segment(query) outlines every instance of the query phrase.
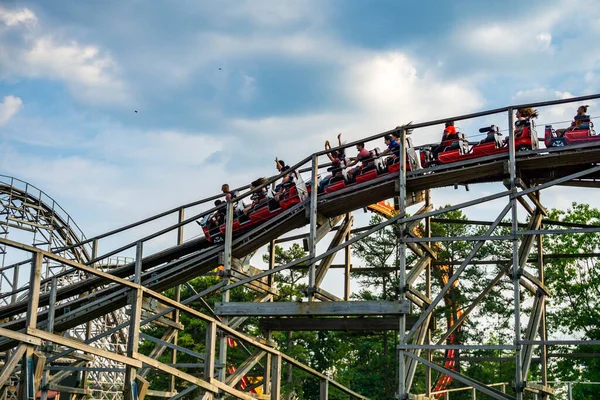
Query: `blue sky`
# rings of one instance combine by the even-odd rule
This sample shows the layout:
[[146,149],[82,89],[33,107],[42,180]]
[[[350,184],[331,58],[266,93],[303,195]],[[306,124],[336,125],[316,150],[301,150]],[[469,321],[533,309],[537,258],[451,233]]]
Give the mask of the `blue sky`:
[[[28,181],[46,191],[65,207],[89,236],[171,207],[215,193],[223,182],[239,185],[275,172],[273,160],[276,155],[292,163],[321,148],[325,139],[333,140],[339,131],[350,141],[411,121],[423,121],[516,103],[596,93],[600,91],[600,10],[594,0],[502,1],[262,1],[82,1],[70,0],[38,1],[4,0],[0,5],[0,172]],[[540,122],[570,120],[577,105],[569,105],[543,111]],[[574,200],[585,201],[587,192],[556,190],[551,205],[566,205]],[[430,129],[415,135],[415,143],[437,141],[440,129]],[[442,203],[451,195],[458,201],[466,193],[450,190],[438,192]],[[480,194],[497,189],[484,186],[473,191]],[[482,121],[463,126],[474,131]]]

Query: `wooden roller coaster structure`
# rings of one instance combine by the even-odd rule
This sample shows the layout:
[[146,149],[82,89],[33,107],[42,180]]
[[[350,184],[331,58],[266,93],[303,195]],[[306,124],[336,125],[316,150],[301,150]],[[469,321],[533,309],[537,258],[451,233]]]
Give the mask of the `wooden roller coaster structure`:
[[[327,399],[329,390],[340,391],[350,398],[368,398],[325,374],[295,360],[281,352],[271,338],[274,331],[328,330],[364,331],[391,330],[398,333],[397,399],[415,398],[413,382],[417,365],[424,365],[426,376],[424,399],[435,397],[435,389],[450,382],[431,384],[433,371],[496,399],[519,399],[529,390],[546,399],[554,393],[547,376],[548,345],[597,344],[593,341],[548,341],[545,333],[545,303],[550,293],[544,282],[544,256],[541,240],[543,235],[600,232],[599,226],[570,226],[563,229],[544,229],[546,210],[541,203],[541,191],[560,185],[600,188],[600,141],[516,152],[512,115],[517,107],[544,107],[599,98],[592,96],[507,107],[451,118],[456,121],[508,112],[507,151],[425,168],[415,167],[413,155],[400,151],[394,168],[379,168],[367,178],[321,194],[316,190],[323,167],[319,162],[326,152],[315,152],[290,168],[299,176],[285,204],[256,204],[248,216],[249,226],[236,210],[233,202],[206,209],[220,194],[190,203],[94,237],[47,248],[0,237],[0,246],[27,255],[2,269],[11,285],[1,287],[0,328],[0,350],[4,355],[0,378],[3,397],[34,398],[39,394],[43,400],[57,392],[77,397],[107,398],[103,385],[81,378],[77,384],[67,384],[69,376],[106,371],[122,376],[122,392],[111,394],[111,398],[142,399],[146,396],[176,399],[192,396],[210,399],[223,395],[244,399],[280,399],[282,362],[304,371],[320,383],[320,399]],[[397,230],[399,278],[398,299],[378,302],[350,301],[352,267],[349,256],[352,244],[392,224]],[[443,334],[432,337],[432,313],[444,302],[485,241],[509,241],[513,255],[476,298],[461,307]],[[506,345],[448,342],[480,302],[504,278],[513,284],[514,342]],[[513,352],[514,382],[508,393],[464,375],[448,363],[434,363],[434,351],[460,351],[461,357],[472,349],[490,349]],[[484,234],[476,237],[431,237],[431,219],[444,213],[494,201],[501,209]],[[474,244],[468,256],[449,272],[438,293],[432,293],[431,280],[432,263],[444,265],[437,257],[435,243],[457,239]],[[431,205],[430,191],[443,187],[496,182],[502,190],[435,210]],[[294,268],[308,269],[308,286],[304,302],[272,302],[278,292],[273,284],[273,275]],[[400,212],[374,226],[353,228],[353,211],[395,197]],[[206,338],[202,349],[189,349],[178,342],[178,333],[183,329],[181,313],[196,319]],[[275,265],[274,244],[304,239],[309,255],[284,265]],[[78,340],[65,332],[120,312],[129,316],[109,329]],[[371,142],[393,133],[400,137],[400,149],[410,150],[408,132],[443,123],[446,119],[400,127],[342,146],[347,148],[362,142]],[[224,216],[222,239],[219,244],[202,234],[195,222],[218,212]],[[215,285],[197,293],[186,284],[193,278],[211,273],[222,264],[222,279]],[[344,268],[343,296],[328,292],[321,286],[329,270],[338,267]],[[115,248],[104,249],[124,234],[162,223],[164,227]],[[285,171],[238,195],[235,202],[244,202],[291,172]],[[230,301],[230,290],[241,286],[258,293],[255,302],[238,303]],[[247,360],[233,369],[227,353],[232,340],[244,347]],[[251,255],[268,244],[270,262],[267,268],[257,268],[248,263]],[[97,346],[98,341],[120,334],[127,340],[122,349],[112,352]],[[250,337],[243,329],[248,317],[258,317],[264,337]],[[156,390],[148,380],[149,372],[169,377],[169,390]],[[527,294],[534,303],[523,333],[521,296]],[[539,353],[539,383],[529,380],[534,350]],[[223,299],[211,309],[202,298],[217,292]],[[495,232],[507,217],[511,230],[507,236]],[[141,341],[156,345],[148,355],[139,351]],[[196,363],[177,363],[178,353],[194,358]],[[527,228],[521,230],[518,217],[524,212],[529,218]],[[536,265],[532,268],[527,261],[537,243]],[[84,254],[84,248],[89,257],[70,260],[65,254]],[[158,337],[143,329],[151,326],[160,328]],[[336,254],[343,254],[344,264],[334,265]],[[330,239],[325,251],[319,251],[316,245]],[[305,226],[308,230],[289,237],[291,231]],[[44,274],[44,264],[61,265]],[[424,234],[416,235],[413,228],[422,223]],[[416,255],[416,261],[408,266],[408,253]],[[424,292],[416,288],[417,281],[425,282]],[[260,374],[255,382],[243,378]],[[107,262],[116,256],[125,262]],[[109,359],[106,368],[96,364]],[[251,393],[257,383],[263,388]],[[409,207],[419,208],[408,214]]]

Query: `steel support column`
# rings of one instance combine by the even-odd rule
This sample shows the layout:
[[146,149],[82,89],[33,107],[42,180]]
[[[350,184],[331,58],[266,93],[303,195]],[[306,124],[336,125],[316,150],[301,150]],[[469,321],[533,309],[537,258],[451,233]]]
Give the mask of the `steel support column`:
[[[520,276],[519,259],[518,217],[517,201],[516,197],[512,197],[510,203],[512,210],[511,214],[512,220],[511,237],[512,235],[513,272],[512,270],[513,286],[514,316],[514,328],[515,336],[514,340],[515,350],[515,382],[516,400],[523,400],[523,381],[521,365],[522,356],[521,355],[521,346],[519,342],[521,335],[520,306],[520,287],[519,280]],[[509,138],[508,137],[509,151],[509,169],[510,189],[513,195],[517,193],[516,151],[513,124],[513,109],[509,107],[508,112]]]
[[[232,245],[233,233],[232,229],[233,225],[233,203],[228,200],[226,207],[226,223],[224,243],[224,256],[223,265],[224,271],[223,282],[225,285],[229,284],[229,279],[232,260]],[[225,331],[221,331],[219,339],[219,361],[222,366],[219,371],[218,380],[225,383],[227,370],[227,340]],[[230,290],[224,290],[222,294],[222,301],[225,303],[229,302],[230,296]],[[221,322],[227,325],[228,319],[227,317],[223,317]]]
[[316,256],[317,234],[317,205],[318,197],[317,199],[318,191],[318,156],[313,153],[312,160],[312,171],[311,190],[309,216],[310,221],[309,228],[309,257],[311,258],[311,262],[309,266],[308,281],[308,297],[309,301],[312,301],[314,293],[314,289],[316,284],[316,268],[314,258]]
[[[130,293],[131,317],[129,326],[129,330],[127,346],[127,357],[134,359],[138,352],[139,342],[139,331],[141,323],[141,318],[143,295],[143,291],[140,286],[136,289],[131,289]],[[129,364],[126,368],[124,394],[126,400],[137,400],[139,394],[136,381],[137,369]],[[134,277],[134,283],[141,284],[142,265],[143,253],[143,244],[140,240],[136,246],[135,272]]]
[[[400,165],[399,176],[399,189],[398,193],[399,213],[405,216],[406,208],[406,129],[402,128],[400,132],[400,154],[399,161]],[[406,223],[400,223],[398,231],[397,246],[398,244],[399,270],[399,301],[402,303],[406,301],[406,295],[405,291],[406,281],[406,244],[403,239],[405,233]],[[406,361],[404,351],[398,351],[399,362],[398,379],[398,399],[402,400],[406,398],[408,394],[408,389],[406,385]],[[406,314],[402,313],[399,319],[399,344],[403,345],[407,343],[406,330]]]

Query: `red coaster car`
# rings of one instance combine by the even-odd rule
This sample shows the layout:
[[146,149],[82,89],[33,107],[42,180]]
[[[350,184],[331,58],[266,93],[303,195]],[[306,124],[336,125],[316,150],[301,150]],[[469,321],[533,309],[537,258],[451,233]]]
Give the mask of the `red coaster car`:
[[562,147],[570,144],[591,142],[600,141],[600,135],[596,134],[589,116],[587,115],[575,116],[576,125],[570,130],[568,130],[558,133],[552,128],[552,125],[546,125],[544,140],[546,147]]
[[[437,154],[435,159],[430,148],[421,150],[421,161],[423,165],[430,166],[440,164],[446,164],[498,154],[504,153],[508,153],[509,149],[507,137],[504,140],[496,125],[479,129],[480,133],[487,133],[487,136],[480,143],[473,145],[469,150],[469,143],[464,134],[459,133],[459,139]],[[539,145],[535,131],[532,127],[533,123],[530,121],[525,120],[516,122],[518,127],[522,128],[515,135],[515,149],[518,151],[537,149]]]

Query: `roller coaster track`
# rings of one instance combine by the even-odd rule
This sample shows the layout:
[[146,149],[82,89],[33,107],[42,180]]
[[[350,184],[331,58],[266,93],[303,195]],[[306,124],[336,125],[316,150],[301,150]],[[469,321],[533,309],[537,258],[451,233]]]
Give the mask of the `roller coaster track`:
[[[153,290],[164,291],[210,271],[220,264],[219,256],[223,251],[223,245],[214,246],[202,237],[159,252],[143,259],[143,267],[146,272],[142,277],[142,283]],[[490,182],[502,182],[506,175],[506,157],[492,157],[488,160],[474,160],[456,165],[438,167],[407,173],[407,190],[417,198],[420,191],[454,185]],[[517,167],[526,179],[533,183],[540,183],[586,169],[600,160],[600,146],[587,144],[564,149],[560,152],[546,149],[521,153],[517,159]],[[330,218],[353,211],[394,196],[398,176],[383,176],[382,178],[326,195],[320,197],[318,209],[323,216]],[[62,306],[57,311],[56,330],[65,330],[117,309],[125,305],[126,297],[124,289],[107,288],[90,295],[84,295]],[[308,221],[305,210],[309,200],[300,204],[233,241],[233,256],[239,258],[267,244],[272,240],[292,230],[307,225]],[[60,289],[56,297],[61,300],[87,293],[93,288],[106,284],[106,280],[99,278],[91,278]],[[23,301],[0,308],[0,319],[13,317],[26,311],[27,303]],[[132,276],[134,266],[131,262],[110,272],[117,277],[128,278]],[[600,186],[600,173],[595,173],[570,184],[595,185]],[[5,325],[11,329],[22,329],[24,321],[20,319]],[[41,295],[40,304],[47,305],[47,295]],[[14,343],[2,343],[0,349],[6,349]],[[40,322],[46,318],[42,314]],[[68,307],[69,313],[63,310]]]
[[[559,180],[561,184],[589,187],[600,187],[600,172],[596,166],[600,161],[600,142],[569,146],[564,148],[541,149],[516,153],[514,167],[524,185],[529,187]],[[201,237],[156,252],[141,259],[141,285],[155,292],[161,292],[173,288],[194,278],[206,274],[221,264],[226,247],[222,244],[215,245]],[[122,308],[127,304],[129,289],[112,283],[107,278],[95,276],[58,288],[56,298],[59,303],[55,309],[54,331],[67,330]],[[508,182],[510,166],[508,154],[500,154],[467,161],[406,172],[406,207],[420,203],[424,200],[424,192],[433,189],[457,185],[493,182]],[[393,173],[331,193],[318,196],[317,207],[320,225],[325,225],[332,219],[397,195],[400,174]],[[251,230],[233,239],[231,246],[231,256],[239,259],[293,230],[309,225],[311,221],[311,201],[309,197],[300,203]],[[23,316],[29,306],[26,300],[12,302],[0,308],[0,320],[9,319],[0,327],[16,331],[25,329],[26,320]],[[128,245],[96,258],[83,251],[75,251],[82,263],[93,266],[101,260],[133,246]],[[110,270],[111,276],[134,281],[135,263],[128,263]],[[202,216],[214,212],[214,208],[186,220],[181,211],[179,224],[165,228],[164,232],[174,231]],[[63,229],[66,247],[51,250],[59,252],[80,248],[75,242],[69,243],[72,233]],[[2,294],[2,299],[27,293],[27,285]],[[13,339],[0,339],[0,351],[11,349],[17,344]],[[41,312],[37,319],[37,328],[43,328],[48,318],[47,312]],[[41,293],[39,299],[40,308],[49,304],[49,294]],[[73,269],[67,268],[53,276],[60,277],[73,273]],[[245,283],[242,281],[224,288],[229,288]],[[52,278],[46,277],[42,282],[42,286]],[[304,164],[309,157],[292,169]],[[201,202],[220,197],[216,195]],[[185,205],[173,210],[184,210]],[[480,115],[491,114],[493,110]],[[422,126],[439,122],[433,121]],[[17,247],[19,243],[10,243]],[[89,244],[89,240],[81,243]]]

